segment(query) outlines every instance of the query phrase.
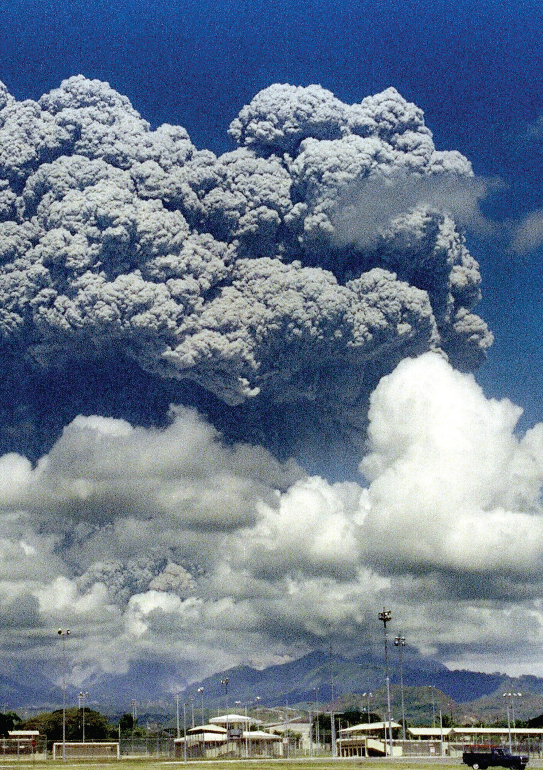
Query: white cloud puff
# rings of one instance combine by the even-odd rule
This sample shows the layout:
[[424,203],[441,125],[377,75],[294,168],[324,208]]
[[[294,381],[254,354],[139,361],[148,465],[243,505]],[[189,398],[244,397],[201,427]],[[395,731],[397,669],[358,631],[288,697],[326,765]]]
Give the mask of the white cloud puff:
[[[356,652],[361,638],[374,638],[377,609],[386,602],[412,644],[447,661],[481,666],[482,649],[488,649],[487,667],[500,667],[500,650],[518,646],[517,670],[531,666],[543,632],[540,603],[543,529],[540,495],[543,482],[543,426],[538,425],[522,437],[515,432],[520,409],[508,401],[487,400],[472,376],[457,372],[439,355],[430,353],[404,362],[380,382],[371,399],[368,452],[360,465],[368,483],[331,483],[320,477],[307,477],[294,464],[281,465],[260,447],[226,445],[216,431],[192,410],[178,410],[169,428],[145,430],[111,418],[80,417],[69,426],[48,456],[20,476],[11,501],[4,495],[0,520],[0,547],[4,569],[0,579],[0,616],[5,618],[5,635],[31,633],[37,660],[48,652],[39,642],[39,629],[67,625],[74,632],[74,678],[81,682],[104,672],[128,670],[130,663],[150,656],[176,666],[190,679],[247,659],[261,664],[322,645],[331,633],[343,652]],[[537,619],[530,638],[519,639],[513,625],[527,616]],[[16,612],[13,597],[18,596],[25,612]]]
[[511,246],[512,250],[519,254],[525,254],[535,251],[540,248],[543,243],[543,210],[539,210],[530,213],[517,225],[514,231]]

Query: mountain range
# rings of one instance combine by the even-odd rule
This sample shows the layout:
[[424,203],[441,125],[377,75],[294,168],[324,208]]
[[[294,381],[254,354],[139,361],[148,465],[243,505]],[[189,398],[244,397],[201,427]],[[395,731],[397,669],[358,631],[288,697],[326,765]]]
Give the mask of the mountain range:
[[[352,659],[315,650],[295,660],[259,669],[244,664],[218,673],[183,688],[173,686],[173,682],[179,681],[179,673],[170,667],[143,663],[133,666],[126,674],[109,676],[83,683],[89,706],[109,715],[129,714],[135,706],[141,719],[147,714],[163,720],[174,715],[178,703],[186,703],[199,717],[202,704],[207,715],[217,710],[268,709],[302,708],[323,711],[333,706],[334,710],[367,709],[382,715],[386,702],[385,676],[383,658],[371,653]],[[506,710],[505,692],[523,693],[515,701],[517,719],[531,719],[543,712],[543,678],[527,675],[516,678],[500,673],[484,673],[465,670],[452,670],[437,661],[411,652],[405,657],[401,673],[397,659],[391,661],[389,670],[394,718],[400,717],[400,680],[403,673],[404,697],[407,718],[414,724],[429,724],[441,712],[461,722],[502,720]],[[22,716],[62,706],[63,690],[40,672],[32,671],[29,679],[0,676],[0,705],[2,711],[15,710]],[[66,689],[66,704],[77,704],[78,688],[68,685]]]

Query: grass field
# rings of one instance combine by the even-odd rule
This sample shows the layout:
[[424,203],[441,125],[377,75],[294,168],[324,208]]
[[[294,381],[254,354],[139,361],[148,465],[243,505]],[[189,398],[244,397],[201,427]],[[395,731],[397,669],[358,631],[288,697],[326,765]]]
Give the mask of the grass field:
[[[119,765],[125,770],[183,770],[183,766],[198,770],[351,770],[429,770],[454,770],[467,769],[459,759],[398,758],[393,760],[368,758],[338,759],[323,758],[291,760],[280,759],[274,760],[267,759],[259,760],[190,760],[185,764],[182,760],[140,759],[126,759],[117,760],[56,760],[9,760],[0,762],[0,770],[15,770],[16,766],[21,765],[29,769],[37,765],[47,770],[120,770]],[[530,762],[531,766],[543,766],[540,762],[536,763]]]

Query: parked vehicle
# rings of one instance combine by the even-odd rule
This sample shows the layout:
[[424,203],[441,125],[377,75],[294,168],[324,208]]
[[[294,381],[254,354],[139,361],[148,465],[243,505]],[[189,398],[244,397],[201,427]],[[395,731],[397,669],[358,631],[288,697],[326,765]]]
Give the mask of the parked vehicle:
[[512,770],[524,770],[525,767],[529,760],[529,756],[514,755],[502,748],[494,748],[488,751],[467,751],[463,753],[462,762],[475,770],[485,770],[490,767],[500,767],[509,768]]

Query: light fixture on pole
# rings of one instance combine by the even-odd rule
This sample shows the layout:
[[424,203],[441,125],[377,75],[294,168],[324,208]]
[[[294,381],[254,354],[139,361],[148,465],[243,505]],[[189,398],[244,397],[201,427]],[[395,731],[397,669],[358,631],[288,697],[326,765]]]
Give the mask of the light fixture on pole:
[[402,716],[402,735],[403,741],[406,741],[405,707],[404,700],[403,668],[403,648],[405,647],[406,641],[403,636],[397,636],[394,640],[395,647],[398,647],[399,655],[400,677],[401,702]]
[[65,639],[71,634],[70,629],[62,630],[64,629],[58,629],[57,635],[61,638],[62,642],[63,681],[63,698],[62,721],[62,760],[66,762],[66,658]]
[[387,697],[388,724],[389,730],[389,734],[390,756],[392,757],[393,748],[392,735],[391,701],[390,700],[390,679],[389,674],[388,651],[387,623],[391,621],[392,615],[391,611],[383,607],[383,611],[379,613],[378,617],[381,622],[383,622],[384,632],[385,671],[385,677]]
[[80,691],[79,696],[78,694],[79,707],[82,711],[82,742],[85,743],[85,703],[87,696],[88,698],[89,693],[87,692]]

